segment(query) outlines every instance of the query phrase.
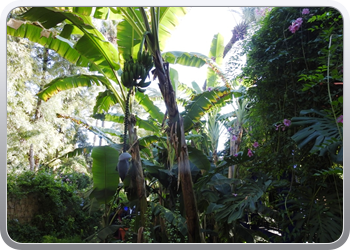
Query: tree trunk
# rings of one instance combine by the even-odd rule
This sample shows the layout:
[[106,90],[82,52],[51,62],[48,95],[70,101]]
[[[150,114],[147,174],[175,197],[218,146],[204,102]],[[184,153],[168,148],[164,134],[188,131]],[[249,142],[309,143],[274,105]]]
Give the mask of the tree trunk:
[[30,145],[29,157],[29,161],[30,171],[34,171],[35,165],[34,159],[34,155],[33,144]]
[[[100,137],[99,144],[99,146],[102,146],[102,137]],[[104,120],[102,120],[102,122],[101,127],[104,128]]]
[[[96,146],[96,140],[97,136],[98,135],[94,134],[93,141],[93,146]],[[96,119],[95,127],[96,126],[97,128],[98,124],[98,120]]]
[[204,242],[200,235],[200,227],[198,214],[192,180],[188,155],[188,151],[185,139],[183,121],[177,106],[175,93],[172,86],[169,75],[169,67],[167,63],[164,63],[159,51],[154,56],[154,60],[156,69],[154,73],[159,78],[159,87],[163,97],[166,106],[169,119],[168,124],[169,125],[168,136],[171,143],[175,150],[178,162],[179,174],[185,208],[186,218],[189,236],[189,243]]
[[137,130],[134,127],[136,123],[136,120],[134,115],[130,115],[128,124],[129,138],[129,143],[131,147],[129,151],[132,157],[132,164],[135,169],[135,181],[134,179],[136,186],[136,191],[139,202],[139,207],[141,223],[141,227],[145,228],[146,224],[145,220],[145,216],[147,209],[146,191],[145,182],[144,178],[142,165],[140,156],[139,145],[137,134]]

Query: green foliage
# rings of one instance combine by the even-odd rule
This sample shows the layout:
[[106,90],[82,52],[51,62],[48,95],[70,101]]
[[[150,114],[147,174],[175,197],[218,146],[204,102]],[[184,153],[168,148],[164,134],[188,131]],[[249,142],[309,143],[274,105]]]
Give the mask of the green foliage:
[[309,114],[316,114],[322,117],[293,117],[292,121],[294,126],[301,125],[309,125],[309,126],[299,131],[291,137],[298,145],[299,148],[303,148],[306,144],[310,142],[315,142],[309,153],[314,153],[319,151],[319,155],[322,156],[327,152],[329,152],[331,157],[334,162],[339,163],[343,163],[343,157],[342,134],[340,134],[335,124],[337,122],[324,112],[319,112],[315,110],[304,110],[299,113],[306,115]]
[[[249,117],[242,146],[250,146],[252,141],[258,141],[259,145],[251,166],[272,178],[274,184],[267,189],[268,196],[260,196],[277,214],[265,209],[261,214],[264,220],[272,216],[281,230],[281,237],[269,238],[275,242],[332,242],[340,236],[342,216],[342,179],[337,177],[332,179],[333,172],[328,170],[335,168],[334,162],[341,163],[342,153],[341,148],[342,141],[334,118],[329,116],[331,105],[328,94],[327,83],[328,79],[331,98],[337,108],[337,115],[341,115],[343,85],[335,85],[334,82],[342,81],[343,49],[342,37],[343,29],[340,13],[333,8],[309,8],[310,15],[301,14],[303,8],[274,8],[262,22],[261,28],[254,34],[246,45],[247,61],[242,76],[249,88],[246,97],[251,100],[248,105]],[[288,28],[300,16],[304,21],[294,34]],[[291,126],[285,125],[286,120],[292,120]],[[332,35],[332,47],[328,46]],[[299,113],[307,116],[299,118]],[[330,73],[329,78],[327,76],[328,68]],[[312,153],[319,152],[319,156]]]
[[92,170],[93,174],[93,182],[94,184],[92,193],[90,195],[90,199],[95,199],[101,204],[107,204],[113,197],[118,187],[119,181],[119,175],[116,169],[118,162],[118,158],[119,156],[118,151],[111,147],[105,146],[95,147],[92,152],[93,164]]
[[[39,209],[29,224],[20,224],[16,219],[8,221],[8,231],[9,235],[13,240],[23,243],[29,242],[34,243],[47,242],[47,240],[70,241],[76,242],[80,237],[84,238],[93,232],[93,225],[97,223],[101,215],[99,211],[89,215],[88,211],[82,209],[84,205],[87,201],[78,190],[85,187],[90,180],[87,176],[75,174],[71,174],[57,175],[52,172],[41,171],[37,173],[29,172],[24,172],[20,174],[8,174],[7,193],[9,197],[19,200],[31,194],[35,194],[39,202]],[[44,235],[52,236],[48,238]]]
[[61,239],[58,239],[57,237],[49,235],[45,235],[44,237],[43,235],[43,239],[42,243],[81,243],[83,240],[78,236],[74,236]]

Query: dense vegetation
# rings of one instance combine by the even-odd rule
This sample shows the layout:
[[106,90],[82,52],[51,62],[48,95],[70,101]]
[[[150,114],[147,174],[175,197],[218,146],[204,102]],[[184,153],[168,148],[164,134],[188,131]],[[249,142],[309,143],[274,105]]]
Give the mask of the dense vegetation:
[[[17,242],[102,242],[106,243],[135,242],[163,243],[210,242],[215,243],[290,242],[294,243],[317,242],[334,242],[341,236],[343,225],[343,135],[342,131],[343,99],[343,22],[339,11],[329,8],[243,8],[245,21],[232,29],[233,37],[225,47],[221,34],[214,35],[208,56],[193,52],[163,51],[165,42],[188,9],[179,7],[143,8],[37,8],[15,10],[8,22],[8,110],[8,195],[19,199],[31,193],[38,193],[44,201],[38,213],[29,224],[20,225],[14,220],[8,221],[9,235]],[[192,67],[208,66],[207,80],[202,88],[194,82],[189,86],[178,82],[178,72],[170,67],[174,63]],[[16,74],[20,63],[14,54],[23,49],[27,65],[24,69],[34,77],[20,77]],[[93,132],[105,145],[96,146],[87,141],[86,131]],[[28,153],[30,163],[33,144],[38,149],[35,154],[35,167],[28,171]],[[219,136],[228,136],[224,151],[218,151]],[[148,88],[151,79],[159,84],[158,95]],[[55,65],[68,70],[58,73],[53,66],[48,67],[48,61]],[[109,129],[97,126],[98,120],[111,124]],[[244,54],[247,59],[242,68],[237,57]],[[46,56],[46,60],[34,62],[40,53]],[[222,64],[225,55],[232,56],[227,65]],[[168,112],[162,113],[158,106],[163,102]],[[41,81],[34,82],[39,71],[42,65]],[[233,112],[223,113],[223,107],[233,107]],[[74,179],[76,183],[64,183],[71,174],[70,182]],[[17,109],[20,113],[22,124],[15,114]],[[226,53],[231,49],[237,53]],[[55,144],[50,138],[57,138]]]

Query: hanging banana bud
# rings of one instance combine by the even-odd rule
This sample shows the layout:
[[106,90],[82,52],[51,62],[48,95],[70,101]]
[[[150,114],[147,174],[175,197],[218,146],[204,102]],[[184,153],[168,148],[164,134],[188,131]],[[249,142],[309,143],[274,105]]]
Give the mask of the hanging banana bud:
[[138,91],[142,93],[144,93],[146,90],[147,89],[137,88]]
[[144,88],[148,87],[151,83],[151,81],[147,82],[145,82],[141,81],[137,86],[143,88]]

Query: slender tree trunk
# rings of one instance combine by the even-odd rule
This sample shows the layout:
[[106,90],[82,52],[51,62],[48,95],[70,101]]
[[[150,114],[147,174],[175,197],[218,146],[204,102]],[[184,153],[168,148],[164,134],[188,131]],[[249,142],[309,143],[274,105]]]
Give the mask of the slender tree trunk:
[[[145,216],[147,209],[146,191],[145,182],[144,178],[142,165],[140,156],[139,145],[136,127],[135,129],[136,120],[134,115],[130,115],[128,124],[129,138],[129,143],[131,147],[129,151],[132,157],[132,164],[135,169],[135,180],[137,196],[139,201],[139,207],[141,223],[141,227],[145,228],[146,224],[145,220]],[[143,232],[143,230],[139,232]]]
[[204,242],[200,234],[200,227],[198,214],[192,180],[188,155],[188,151],[185,139],[184,131],[183,120],[178,110],[175,93],[172,86],[169,75],[169,67],[167,63],[163,64],[163,60],[159,51],[154,57],[154,61],[156,69],[155,74],[159,80],[159,87],[163,97],[166,106],[169,119],[168,124],[170,129],[168,135],[171,143],[175,150],[178,162],[179,176],[183,195],[183,199],[185,206],[186,219],[189,235],[189,243]]
[[[100,137],[99,144],[99,146],[102,146],[102,137]],[[102,120],[102,122],[101,127],[104,128],[104,120]]]
[[29,156],[29,161],[30,171],[34,171],[35,165],[34,159],[34,155],[33,144],[30,145]]
[[[97,136],[98,135],[94,134],[93,141],[93,146],[96,146],[96,142]],[[96,119],[95,127],[96,126],[97,128],[98,124],[98,120]]]

